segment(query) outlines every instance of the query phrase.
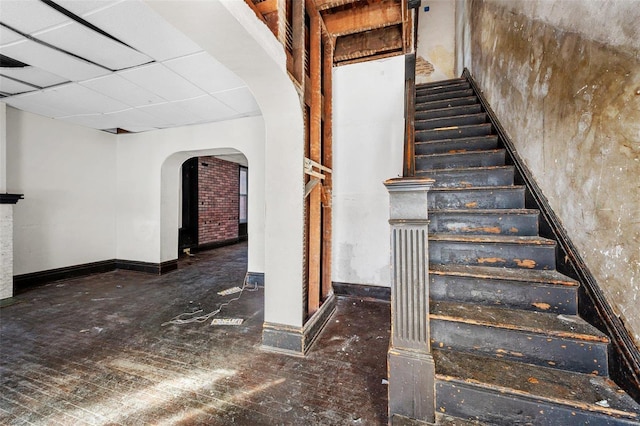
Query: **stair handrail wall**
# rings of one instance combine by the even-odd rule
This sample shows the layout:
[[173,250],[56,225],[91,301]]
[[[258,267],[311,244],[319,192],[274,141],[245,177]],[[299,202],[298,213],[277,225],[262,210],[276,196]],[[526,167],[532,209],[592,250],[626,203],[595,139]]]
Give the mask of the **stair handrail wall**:
[[468,69],[464,68],[462,75],[469,83],[490,120],[516,171],[516,181],[526,187],[525,203],[527,207],[539,209],[541,215],[540,228],[540,235],[555,240],[560,248],[556,252],[556,270],[578,281],[580,285],[578,294],[579,300],[578,304],[580,316],[611,337],[610,356],[613,362],[609,363],[609,375],[613,380],[638,402],[640,402],[640,352],[620,319],[614,312],[592,274],[538,185],[534,180],[533,175],[517,152],[514,144],[503,127]]

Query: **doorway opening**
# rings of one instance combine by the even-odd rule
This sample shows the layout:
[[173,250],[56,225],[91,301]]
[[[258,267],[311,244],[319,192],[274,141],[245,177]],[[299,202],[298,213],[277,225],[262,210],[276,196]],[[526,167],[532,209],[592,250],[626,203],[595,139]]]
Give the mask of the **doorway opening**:
[[208,156],[193,157],[182,164],[181,173],[181,214],[178,241],[179,254],[202,250],[206,250],[236,243],[248,239],[248,168],[242,164],[212,155]]

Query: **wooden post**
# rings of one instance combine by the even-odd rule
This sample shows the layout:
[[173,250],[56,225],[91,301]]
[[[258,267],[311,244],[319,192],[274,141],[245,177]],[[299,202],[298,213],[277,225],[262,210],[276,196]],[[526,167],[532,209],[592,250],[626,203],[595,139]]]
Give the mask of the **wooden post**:
[[[318,163],[322,164],[322,104],[321,81],[322,75],[321,50],[321,19],[318,11],[313,11],[310,15],[310,36],[309,57],[311,98],[309,127],[310,131],[310,145],[309,158]],[[308,281],[309,285],[308,292],[308,311],[309,317],[318,310],[320,303],[320,293],[321,259],[322,237],[321,233],[322,225],[322,195],[321,186],[317,185],[310,193],[309,218],[309,262]]]
[[[324,113],[322,142],[322,163],[325,167],[332,168],[333,151],[332,150],[332,80],[333,58],[333,48],[330,37],[328,34],[323,39],[324,59],[322,76],[324,89],[323,94],[323,111]],[[321,295],[323,300],[328,296],[332,288],[331,274],[332,248],[332,173],[327,173],[323,185],[322,244],[322,282]]]
[[291,24],[292,30],[292,54],[293,60],[292,75],[297,82],[302,86],[304,85],[305,78],[304,71],[305,41],[305,2],[296,0],[291,3],[292,11],[292,20]]
[[428,259],[428,235],[427,194],[434,181],[428,178],[397,178],[388,180],[384,183],[390,195],[391,257],[392,294],[391,299],[391,342],[388,354],[388,375],[389,423],[393,423],[393,416],[397,415],[431,423],[435,422],[435,368],[430,345]]

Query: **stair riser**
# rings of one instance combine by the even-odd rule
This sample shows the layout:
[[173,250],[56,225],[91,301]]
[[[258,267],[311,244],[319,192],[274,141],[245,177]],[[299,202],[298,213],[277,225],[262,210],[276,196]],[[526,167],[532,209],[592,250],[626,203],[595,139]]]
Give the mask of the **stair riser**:
[[464,127],[445,128],[441,129],[427,130],[417,130],[415,133],[415,138],[416,142],[420,142],[447,139],[483,136],[491,134],[492,130],[492,126],[489,124],[482,124],[480,125],[476,125]]
[[457,241],[445,241],[429,240],[429,262],[435,264],[471,265],[528,269],[549,270],[555,269],[555,245],[517,244],[492,243]]
[[416,96],[446,92],[464,90],[469,90],[471,85],[467,82],[461,82],[459,83],[454,83],[439,85],[428,87],[416,87]]
[[538,235],[538,214],[508,214],[490,213],[474,214],[437,211],[429,214],[429,233],[448,233],[464,235],[497,235],[532,236]]
[[478,150],[487,150],[496,149],[498,145],[498,140],[497,136],[491,137],[483,137],[464,139],[451,139],[429,142],[415,144],[415,155],[424,155],[444,153]]
[[434,188],[449,188],[472,187],[507,186],[513,185],[514,181],[514,171],[513,167],[506,168],[500,167],[500,168],[469,170],[462,171],[456,170],[422,171],[416,171],[416,175],[433,178],[435,181],[433,185]]
[[523,395],[503,393],[497,390],[489,390],[474,384],[454,382],[437,379],[436,384],[436,411],[464,419],[475,420],[486,424],[507,426],[518,425],[552,426],[563,425],[598,425],[623,426],[638,425],[637,421],[622,419],[582,410],[578,408],[554,403],[550,401],[535,400]]
[[429,274],[430,282],[430,298],[435,301],[450,301],[472,303],[477,305],[496,306],[518,309],[558,314],[577,315],[577,287],[571,286],[550,285],[512,281],[486,279],[475,277],[465,277],[433,274]]
[[470,105],[474,105],[478,103],[477,97],[473,96],[469,96],[471,97],[458,98],[447,100],[436,101],[428,102],[416,102],[416,113],[421,111],[425,111],[435,109],[439,109],[459,106]]
[[604,343],[557,337],[544,334],[492,327],[465,322],[456,322],[431,318],[431,328],[432,346],[450,350],[454,350],[486,355],[547,367],[603,376],[608,376],[607,351],[607,344]]
[[416,103],[421,102],[429,102],[441,100],[447,100],[456,98],[474,96],[473,92],[470,88],[465,90],[451,91],[446,91],[441,93],[437,93],[421,95],[416,94]]
[[445,117],[449,117],[463,115],[473,114],[482,112],[482,106],[479,104],[475,104],[473,105],[467,105],[443,109],[423,111],[416,112],[415,116],[415,120],[424,120]]
[[505,150],[498,150],[497,151],[481,152],[471,152],[452,154],[440,154],[433,156],[416,156],[415,161],[415,167],[417,171],[433,169],[448,169],[478,167],[488,167],[505,165]]
[[485,123],[487,120],[486,114],[482,113],[481,114],[467,115],[462,116],[446,117],[424,120],[415,120],[415,130],[428,130],[442,127],[457,126],[479,124]]
[[517,209],[524,208],[524,189],[520,188],[488,189],[478,190],[433,190],[428,193],[428,202],[429,208],[434,210],[439,209]]

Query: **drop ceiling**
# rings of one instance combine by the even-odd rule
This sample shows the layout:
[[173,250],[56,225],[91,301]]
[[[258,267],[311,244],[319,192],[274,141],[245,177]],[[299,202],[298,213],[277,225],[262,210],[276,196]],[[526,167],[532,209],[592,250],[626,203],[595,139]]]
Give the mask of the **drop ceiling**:
[[259,107],[245,83],[195,43],[173,27],[140,0],[0,0],[0,53],[2,61],[0,68],[0,101],[22,110],[100,130],[137,132],[218,121],[260,114]]

